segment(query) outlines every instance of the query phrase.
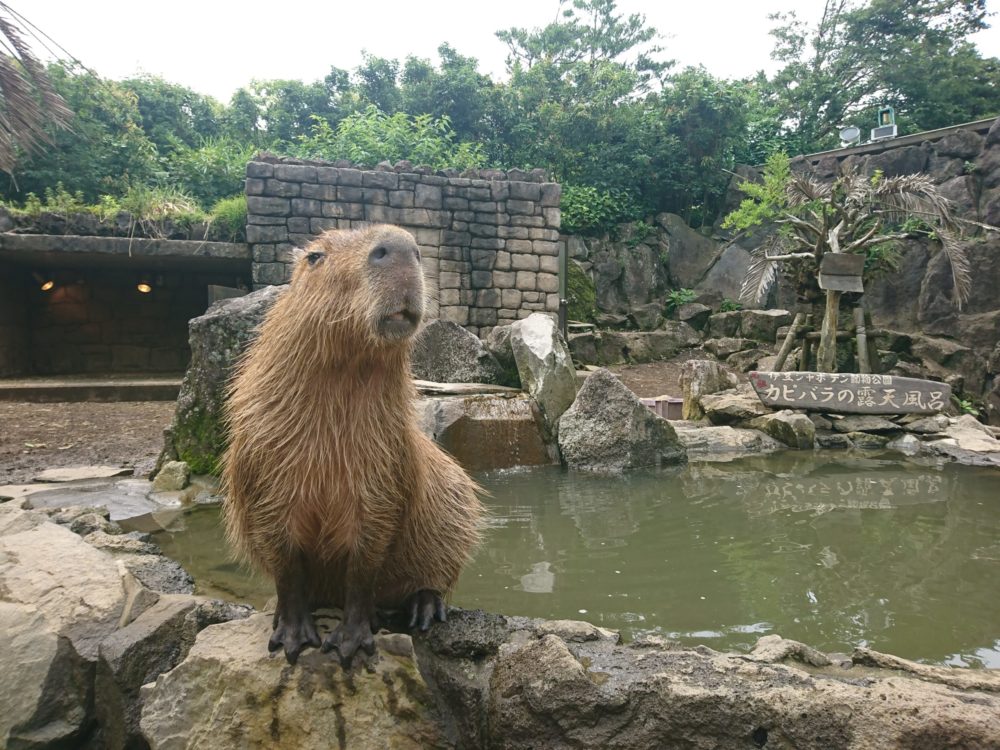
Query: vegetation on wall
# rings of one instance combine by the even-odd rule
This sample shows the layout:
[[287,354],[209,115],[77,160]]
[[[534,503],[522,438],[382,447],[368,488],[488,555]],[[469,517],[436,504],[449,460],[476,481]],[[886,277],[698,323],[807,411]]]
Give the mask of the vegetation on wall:
[[139,76],[120,81],[104,80],[74,65],[24,63],[38,100],[61,101],[72,115],[36,123],[37,148],[18,145],[15,160],[0,166],[10,176],[0,184],[0,197],[16,206],[57,187],[91,205],[121,200],[138,186],[182,192],[204,210],[241,192],[246,160],[257,150],[366,163],[405,160],[434,167],[544,168],[563,185],[563,220],[566,231],[601,235],[619,224],[664,211],[680,214],[692,226],[708,226],[720,216],[730,172],[736,163],[760,164],[773,152],[808,153],[836,145],[840,127],[873,123],[876,106],[894,105],[901,134],[997,115],[1000,60],[982,57],[968,39],[987,24],[984,3],[961,0],[827,0],[821,20],[807,25],[791,14],[775,16],[773,56],[780,66],[774,76],[751,72],[741,80],[721,80],[701,68],[676,69],[642,14],[619,13],[614,0],[561,0],[557,19],[541,29],[508,28],[496,34],[508,47],[507,76],[500,82],[480,72],[477,61],[442,43],[436,62],[411,56],[401,61],[366,54],[354,70],[333,69],[318,81],[267,80],[250,82],[225,104],[155,76]]

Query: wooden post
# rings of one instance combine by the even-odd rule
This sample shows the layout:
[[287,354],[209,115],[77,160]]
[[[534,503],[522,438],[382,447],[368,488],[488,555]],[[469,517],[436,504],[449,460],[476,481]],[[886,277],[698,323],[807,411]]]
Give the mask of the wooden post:
[[795,337],[798,330],[805,321],[805,312],[797,312],[791,324],[781,347],[778,353],[774,367],[775,371],[782,371],[786,360],[794,345]]
[[829,289],[826,293],[826,301],[825,312],[821,330],[820,342],[817,351],[817,370],[823,372],[834,372],[836,365],[838,317],[841,292]]
[[808,371],[812,345],[811,340],[807,337],[803,337],[798,370],[803,371]]
[[864,374],[870,374],[871,370],[867,340],[867,335],[865,323],[865,314],[864,309],[860,306],[853,307],[853,317],[856,334],[857,353],[859,373]]

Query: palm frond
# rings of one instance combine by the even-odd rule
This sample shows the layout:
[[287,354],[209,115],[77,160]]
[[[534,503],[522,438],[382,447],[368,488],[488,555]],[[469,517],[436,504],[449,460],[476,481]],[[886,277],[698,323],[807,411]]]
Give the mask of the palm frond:
[[971,265],[963,245],[959,240],[959,235],[943,228],[938,230],[937,234],[941,241],[942,247],[949,262],[953,283],[953,297],[959,311],[968,300],[971,293],[972,284]]
[[764,243],[750,251],[750,259],[740,293],[740,302],[745,305],[759,305],[764,301],[771,287],[777,278],[778,262],[771,260],[768,256],[779,253],[773,251],[780,248],[782,240],[777,232],[767,238]]
[[19,154],[35,152],[45,144],[52,144],[54,128],[66,128],[73,114],[54,89],[44,69],[25,42],[19,29],[7,16],[10,12],[5,4],[0,3],[0,88],[0,170],[12,172]]
[[801,206],[819,200],[824,200],[830,196],[832,187],[829,183],[823,183],[808,175],[793,173],[789,180],[787,188],[787,195],[790,206]]

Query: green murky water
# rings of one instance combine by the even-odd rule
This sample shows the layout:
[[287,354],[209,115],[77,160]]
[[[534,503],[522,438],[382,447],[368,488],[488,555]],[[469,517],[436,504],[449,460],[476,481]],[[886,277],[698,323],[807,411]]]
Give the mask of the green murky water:
[[[860,458],[821,458],[788,454],[721,464],[695,464],[679,472],[634,473],[621,478],[601,478],[550,469],[485,474],[478,478],[493,495],[488,503],[493,515],[487,541],[463,574],[452,600],[457,605],[538,617],[583,619],[630,634],[649,630],[688,644],[703,643],[717,649],[748,649],[761,634],[776,633],[831,651],[847,651],[857,644],[928,662],[1000,668],[1000,471],[952,465],[926,466]],[[202,591],[263,604],[272,591],[269,582],[248,576],[227,561],[215,508],[200,508],[184,515],[177,527],[159,535],[159,543],[194,574]]]

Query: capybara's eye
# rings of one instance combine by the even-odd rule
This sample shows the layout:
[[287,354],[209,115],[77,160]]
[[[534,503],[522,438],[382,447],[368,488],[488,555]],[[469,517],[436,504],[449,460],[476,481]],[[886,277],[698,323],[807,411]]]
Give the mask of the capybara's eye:
[[420,249],[415,249],[414,252],[415,257],[418,262],[421,258],[421,254],[419,250]]
[[381,260],[386,256],[388,252],[385,247],[380,245],[373,250],[370,256],[372,260]]
[[309,252],[306,257],[308,262],[311,266],[315,265],[325,256],[322,252]]

